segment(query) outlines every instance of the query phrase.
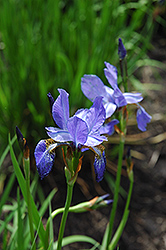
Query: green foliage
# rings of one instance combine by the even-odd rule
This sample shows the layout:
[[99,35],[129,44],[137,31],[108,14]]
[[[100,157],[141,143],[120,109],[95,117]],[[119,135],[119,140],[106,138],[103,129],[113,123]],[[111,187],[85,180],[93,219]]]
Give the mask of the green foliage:
[[[12,145],[17,137],[13,137],[4,151],[4,147],[7,145],[7,135],[9,131],[14,131],[15,125],[21,125],[23,133],[30,135],[27,142],[35,144],[41,137],[45,137],[44,126],[52,122],[49,112],[49,105],[46,94],[50,91],[56,99],[58,93],[54,90],[58,88],[65,88],[70,94],[70,101],[72,108],[71,113],[78,107],[89,105],[89,101],[85,99],[80,89],[80,82],[83,74],[96,74],[103,77],[104,60],[116,65],[118,61],[117,48],[117,40],[121,36],[128,52],[128,72],[130,76],[139,66],[147,65],[158,66],[156,62],[148,59],[146,53],[149,48],[154,26],[152,22],[153,1],[143,0],[135,1],[123,0],[112,1],[108,0],[104,1],[98,0],[89,1],[49,0],[43,2],[39,0],[34,1],[30,0],[2,0],[0,11],[1,20],[0,25],[0,108],[1,115],[0,120],[0,153],[4,152],[0,158],[0,168],[10,149],[11,158],[15,173],[11,175],[0,201],[0,235],[2,232],[2,249],[36,249],[36,240],[38,236],[38,247],[45,247],[45,249],[53,249],[57,247],[57,242],[54,242],[53,231],[53,220],[56,215],[63,212],[64,207],[51,212],[51,201],[56,191],[54,190],[45,198],[35,176],[32,183],[24,177],[14,153]],[[110,185],[115,192],[113,213],[106,229],[101,245],[95,240],[87,236],[75,235],[62,239],[63,246],[76,242],[87,242],[93,245],[92,249],[104,249],[108,246],[111,250],[116,246],[128,218],[132,187],[133,183],[130,180],[130,187],[127,194],[120,186],[120,169],[117,175],[119,179],[115,184]],[[126,205],[122,219],[110,243],[118,198],[119,193],[126,197]],[[17,192],[17,201],[9,198],[15,179],[16,175],[19,185]],[[47,221],[47,226],[45,230],[41,219],[48,207],[50,216]],[[39,210],[36,206],[34,200],[37,191],[42,205]],[[135,87],[144,90],[132,75],[130,79]],[[69,208],[69,212],[79,212],[78,206]],[[110,181],[111,177],[107,175],[106,180]],[[120,158],[122,162],[122,149]],[[120,161],[119,170],[122,165]]]
[[120,37],[123,39],[125,46],[128,51],[129,67],[129,74],[132,74],[136,68],[135,62],[140,58],[146,58],[146,52],[150,45],[150,41],[153,29],[152,21],[153,1],[145,0],[133,1],[123,0],[112,1],[108,0],[104,1],[98,0],[73,1],[61,0],[36,1],[28,0],[2,0],[0,11],[1,20],[0,25],[0,47],[1,51],[0,62],[0,111],[1,115],[0,120],[0,147],[3,153],[4,145],[7,145],[7,133],[13,131],[16,125],[21,126],[23,132],[26,130],[31,137],[27,140],[34,145],[41,137],[45,138],[44,126],[52,122],[49,115],[49,106],[46,94],[50,92],[57,98],[57,88],[65,88],[70,94],[70,102],[72,106],[72,112],[79,106],[90,105],[83,95],[80,89],[80,80],[84,73],[103,75],[104,61],[109,61],[116,66],[118,58],[116,41]]

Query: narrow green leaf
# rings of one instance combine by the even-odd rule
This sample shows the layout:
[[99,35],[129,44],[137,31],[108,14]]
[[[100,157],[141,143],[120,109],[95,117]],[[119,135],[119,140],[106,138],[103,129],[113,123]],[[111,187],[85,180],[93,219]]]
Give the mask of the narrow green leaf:
[[0,216],[1,214],[2,208],[3,206],[6,202],[9,196],[9,194],[13,186],[15,179],[15,174],[13,173],[10,178],[5,188],[1,198],[0,201]]
[[41,207],[39,211],[40,216],[43,216],[47,209],[50,201],[51,201],[53,197],[57,191],[57,189],[53,189],[47,197]]
[[[105,177],[106,180],[112,192],[114,192],[115,188],[115,181],[108,172],[106,172]],[[120,185],[119,190],[119,192],[123,198],[126,198],[127,197],[127,193]]]
[[[24,177],[21,171],[18,163],[15,156],[10,139],[10,135],[9,134],[9,138],[10,152],[12,161],[16,176],[20,187],[23,195],[26,202],[27,204],[27,198],[26,185]],[[39,232],[39,236],[43,244],[43,247],[44,245],[46,249],[48,244],[45,240],[45,231],[42,223],[40,223],[41,218],[37,210],[36,206],[32,197],[33,196],[30,196],[30,200],[32,208],[33,220],[34,223],[37,230],[39,223],[40,225]]]
[[108,223],[105,231],[103,239],[100,250],[105,250],[107,245],[107,241],[109,230],[109,223]]
[[109,250],[114,250],[116,246],[123,231],[127,221],[129,215],[129,211],[130,210],[126,211],[125,216],[121,221],[119,226],[111,242],[108,247]]
[[15,214],[15,211],[13,211],[10,213],[9,214],[5,219],[5,221],[2,221],[1,219],[0,224],[0,234],[1,234],[3,230],[7,227],[9,223],[13,218]]
[[3,233],[3,238],[2,249],[7,249],[7,240],[8,234],[7,236],[8,231],[7,233],[7,229],[6,227]]
[[54,235],[53,230],[53,221],[51,216],[52,210],[51,205],[51,201],[50,199],[49,206],[49,212],[50,218],[49,233],[49,249],[52,250],[53,250]]
[[[89,243],[97,247],[101,246],[100,245],[99,242],[98,242],[92,238],[88,236],[80,235],[74,235],[70,236],[63,238],[62,243],[62,247],[63,247],[70,244],[77,242],[84,242]],[[54,244],[54,249],[58,248],[57,247],[57,240]]]
[[17,248],[18,250],[20,249],[24,249],[24,239],[23,228],[23,224],[21,216],[21,206],[20,195],[20,191],[18,186],[17,193],[17,205],[18,203],[17,212],[18,225],[17,228]]
[[32,245],[30,250],[34,250],[33,249],[35,245],[35,244],[38,234],[40,228],[41,220],[40,223],[38,226],[36,234],[32,243]]
[[[6,156],[10,150],[9,144],[4,151],[1,157],[0,158],[0,169],[1,167],[3,162]],[[16,135],[12,138],[11,142],[12,146],[13,144],[16,140],[17,136]]]

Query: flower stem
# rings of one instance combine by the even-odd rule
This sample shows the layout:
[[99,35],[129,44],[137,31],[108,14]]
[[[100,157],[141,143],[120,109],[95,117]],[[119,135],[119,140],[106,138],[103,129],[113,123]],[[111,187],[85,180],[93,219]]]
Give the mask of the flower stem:
[[115,190],[114,194],[112,210],[111,212],[110,219],[109,228],[107,236],[107,250],[109,246],[112,234],[113,226],[116,212],[118,201],[119,192],[121,176],[122,163],[123,159],[124,145],[125,140],[124,139],[123,135],[121,135],[121,137],[119,147],[119,155],[118,162],[117,173],[115,185]]
[[129,214],[129,206],[131,198],[133,187],[133,179],[130,179],[130,185],[128,193],[128,195],[125,208],[123,216],[118,228],[115,233],[113,238],[108,248],[110,250],[116,249],[115,248],[120,238],[127,221]]
[[62,241],[64,233],[64,231],[65,227],[68,214],[70,205],[71,203],[72,198],[73,188],[74,185],[71,185],[67,184],[67,194],[65,206],[61,221],[59,232],[58,239],[58,243],[57,250],[61,250],[62,245]]

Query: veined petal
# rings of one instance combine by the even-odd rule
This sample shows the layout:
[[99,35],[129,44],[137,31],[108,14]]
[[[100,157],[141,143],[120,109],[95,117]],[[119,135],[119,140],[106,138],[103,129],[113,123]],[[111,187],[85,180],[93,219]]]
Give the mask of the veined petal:
[[105,62],[106,69],[105,67],[104,72],[104,73],[109,83],[113,89],[117,87],[117,68],[109,63],[107,62]]
[[110,122],[104,125],[100,128],[100,134],[108,134],[109,136],[113,134],[114,130],[114,125],[118,124],[120,122],[116,119],[115,119]]
[[71,136],[67,130],[59,129],[61,128],[51,127],[46,127],[47,133],[49,137],[50,137],[55,141],[59,142],[63,142],[72,141],[72,137]]
[[122,107],[127,105],[127,103],[121,91],[117,86],[114,90],[113,97],[115,101],[115,103],[117,106],[118,107]]
[[105,103],[104,106],[106,113],[106,119],[112,116],[112,115],[115,111],[117,107],[116,104],[112,103]]
[[106,113],[104,107],[102,103],[102,97],[96,97],[93,104],[87,113],[86,118],[86,122],[88,126],[89,132],[90,133],[97,131],[102,125],[104,122],[106,117]]
[[103,141],[107,141],[107,138],[104,136],[102,136],[98,133],[93,133],[88,135],[87,140],[85,144],[85,146],[91,147],[100,145]]
[[35,156],[37,169],[39,174],[42,180],[45,176],[47,176],[48,175],[52,168],[55,156],[55,152],[54,150],[58,145],[58,143],[55,143],[53,140],[49,139],[47,140],[43,140],[39,141],[39,142],[36,147],[35,150],[34,154]]
[[138,128],[142,131],[146,131],[146,129],[147,123],[148,123],[150,122],[152,117],[147,113],[143,107],[139,105],[139,109],[137,111],[137,120]]
[[100,147],[93,147],[93,149],[95,153],[94,169],[95,171],[96,177],[96,181],[99,182],[103,179],[104,174],[106,165],[106,161],[105,152],[103,148],[99,146]]
[[67,125],[66,125],[69,118],[69,103],[68,98],[69,94],[64,90],[62,89],[58,89],[58,90],[60,94],[56,100],[55,101],[52,107],[52,115],[55,122],[60,128],[65,130]]
[[113,96],[114,90],[107,86],[104,86],[107,94],[108,95],[104,96],[103,101],[106,102],[114,102]]
[[96,181],[99,182],[103,179],[104,174],[106,165],[106,159],[104,149],[105,149],[104,146],[100,145],[96,146],[97,147],[93,146],[83,146],[81,149],[82,153],[83,152],[89,149],[90,150],[94,152],[95,153],[94,168],[96,176]]
[[93,102],[96,97],[99,96],[103,96],[103,98],[106,94],[105,90],[104,85],[100,78],[95,75],[84,75],[81,79],[81,87],[82,91],[87,98]]
[[84,145],[85,141],[86,142],[88,134],[88,128],[86,122],[76,116],[72,116],[74,117],[69,118],[67,125],[68,130],[72,138],[72,141],[76,143],[76,145],[80,144]]
[[141,102],[143,99],[143,97],[141,95],[143,94],[139,93],[124,93],[123,96],[124,96],[127,103],[128,104],[132,104]]
[[75,116],[79,117],[80,118],[85,121],[86,120],[86,116],[89,110],[90,109],[86,109],[82,108],[82,109],[77,110],[75,114]]

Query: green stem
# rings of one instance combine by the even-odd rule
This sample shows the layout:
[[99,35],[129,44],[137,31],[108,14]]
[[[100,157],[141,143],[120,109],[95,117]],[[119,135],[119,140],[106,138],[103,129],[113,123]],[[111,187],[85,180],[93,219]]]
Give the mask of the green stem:
[[130,203],[133,187],[133,179],[131,180],[130,178],[130,185],[128,193],[128,195],[125,208],[123,216],[120,224],[114,235],[114,236],[108,248],[110,250],[116,249],[115,248],[120,238],[127,221],[129,214],[129,208],[128,210]]
[[[78,204],[74,206],[69,207],[69,212],[78,213],[88,212],[89,210],[85,208],[88,208],[89,202],[84,202],[80,204]],[[46,230],[46,241],[48,238],[49,233],[49,229],[50,219],[52,219],[53,220],[57,215],[64,212],[65,208],[63,207],[61,208],[59,208],[52,212],[50,216],[47,221]]]
[[120,60],[120,67],[122,80],[124,88],[124,91],[127,92],[128,92],[128,77],[127,66],[127,62],[125,57],[124,59]]
[[61,250],[62,245],[62,241],[64,233],[64,231],[66,223],[67,217],[69,210],[69,209],[71,202],[72,198],[73,188],[74,185],[71,185],[67,184],[67,195],[64,211],[62,216],[60,228],[58,238],[58,243],[57,250]]
[[111,212],[110,219],[109,228],[107,236],[107,250],[111,239],[113,227],[115,217],[118,201],[119,192],[121,176],[122,164],[123,159],[124,145],[125,140],[124,139],[123,135],[121,135],[120,143],[119,148],[119,153],[118,164],[116,180],[115,185],[115,190],[114,194],[112,210]]

